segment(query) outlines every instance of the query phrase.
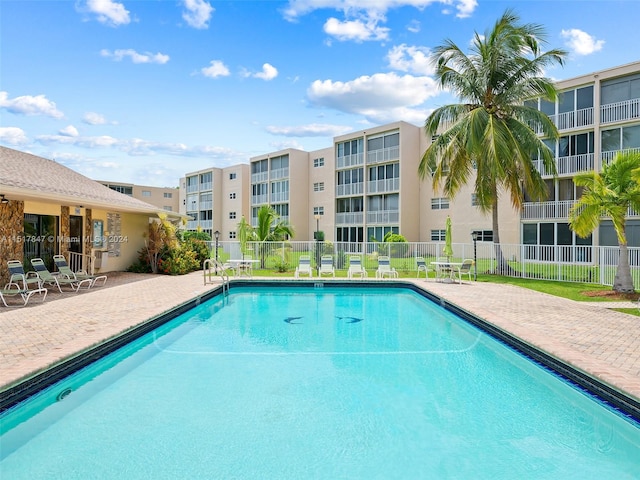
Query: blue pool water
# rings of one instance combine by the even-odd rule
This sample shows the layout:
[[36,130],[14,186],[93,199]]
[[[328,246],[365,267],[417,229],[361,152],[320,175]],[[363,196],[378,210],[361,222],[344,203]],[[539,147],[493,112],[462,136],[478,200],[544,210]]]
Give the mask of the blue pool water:
[[[219,298],[211,300],[3,415],[0,457],[0,477],[10,479],[406,479],[635,479],[640,477],[640,428],[632,421],[610,409],[440,307],[410,291],[398,289],[321,289],[233,289],[227,300]],[[54,399],[67,388],[73,391],[59,402]]]

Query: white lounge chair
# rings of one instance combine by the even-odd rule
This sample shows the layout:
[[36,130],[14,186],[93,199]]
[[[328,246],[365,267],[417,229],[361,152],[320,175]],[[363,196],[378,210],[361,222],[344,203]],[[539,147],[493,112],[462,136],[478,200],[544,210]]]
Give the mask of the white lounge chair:
[[470,282],[471,278],[472,268],[474,264],[474,261],[469,259],[464,259],[460,267],[456,269],[453,273],[452,278],[454,278],[456,273],[457,273],[459,283],[463,283],[461,279],[462,275],[468,275]]
[[361,258],[357,256],[351,256],[349,259],[349,265],[347,275],[349,279],[359,276],[361,279],[367,277],[367,271],[362,267]]
[[331,275],[335,278],[335,270],[333,264],[333,257],[330,255],[323,255],[321,258],[321,262],[319,272],[319,276],[327,275]]
[[63,255],[54,255],[53,258],[56,267],[60,273],[70,279],[75,279],[79,281],[88,279],[92,280],[91,287],[95,286],[97,281],[101,280],[103,286],[107,280],[107,275],[91,275],[82,270],[76,272],[72,271]]
[[427,280],[429,271],[433,271],[426,263],[424,257],[416,257],[417,273],[417,274],[416,278],[420,278],[420,273],[423,272],[425,273],[425,280],[426,278]]
[[295,278],[298,278],[303,275],[308,275],[309,277],[313,277],[313,271],[311,267],[311,259],[309,255],[301,255],[299,258],[299,264],[295,272]]
[[35,285],[37,289],[42,288],[41,280],[35,271],[25,272],[22,262],[18,260],[9,260],[7,263],[10,276],[9,282],[5,287],[5,289],[11,289],[14,285],[16,289],[23,290],[29,289],[30,285]]
[[398,278],[398,274],[395,268],[391,267],[390,260],[390,256],[378,256],[378,268],[376,271],[376,278],[383,278],[387,277],[392,278]]
[[[42,301],[46,300],[46,296],[48,291],[45,287],[38,287],[38,288],[29,290],[25,289],[15,288],[7,288],[0,290],[0,301],[7,307],[26,306],[29,300],[33,294],[38,293],[42,295]],[[16,305],[11,304],[6,301],[8,298],[12,298],[17,296],[22,300],[22,304]],[[10,283],[9,285],[17,286],[17,283]]]
[[36,273],[41,281],[41,285],[45,284],[54,285],[59,289],[60,293],[62,293],[62,286],[67,285],[71,287],[77,293],[81,288],[90,288],[93,283],[93,279],[88,279],[78,280],[74,278],[70,278],[62,274],[54,275],[48,270],[43,260],[39,258],[31,258],[31,263]]

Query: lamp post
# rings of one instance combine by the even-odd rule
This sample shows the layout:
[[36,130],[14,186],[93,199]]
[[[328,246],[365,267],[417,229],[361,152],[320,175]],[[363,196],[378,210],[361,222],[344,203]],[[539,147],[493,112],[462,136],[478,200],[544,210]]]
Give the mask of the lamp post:
[[314,235],[316,251],[316,265],[318,277],[320,274],[320,260],[319,239],[319,221],[321,216],[317,213],[314,217],[316,220],[316,230]]
[[477,245],[478,233],[477,231],[473,231],[471,235],[472,235],[473,244],[474,250],[474,281],[477,281]]
[[219,237],[220,233],[217,229],[214,233],[215,241],[215,259],[217,262],[218,258],[218,251]]

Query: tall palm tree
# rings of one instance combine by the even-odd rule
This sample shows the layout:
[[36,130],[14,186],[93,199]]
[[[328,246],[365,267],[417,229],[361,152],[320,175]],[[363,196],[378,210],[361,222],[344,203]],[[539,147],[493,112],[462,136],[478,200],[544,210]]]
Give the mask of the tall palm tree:
[[258,247],[260,251],[261,268],[265,269],[265,262],[266,246],[267,242],[281,241],[294,236],[294,230],[292,226],[280,220],[278,213],[271,207],[267,205],[263,205],[257,212],[257,224],[255,228],[252,228],[248,236],[249,241],[259,242]]
[[585,237],[592,233],[599,225],[603,217],[609,217],[612,221],[617,237],[620,250],[618,265],[612,290],[622,293],[634,293],[634,286],[629,264],[626,234],[625,230],[627,213],[630,208],[640,212],[640,152],[627,151],[618,153],[611,164],[603,166],[602,172],[585,172],[574,177],[574,184],[584,187],[583,194],[570,211],[569,216],[570,228],[580,236]]
[[450,40],[434,49],[432,60],[436,66],[435,76],[442,88],[456,94],[462,103],[442,106],[434,111],[425,122],[425,131],[428,138],[435,138],[422,157],[419,167],[420,178],[431,173],[434,189],[442,188],[445,195],[452,199],[472,178],[475,169],[475,193],[478,205],[484,213],[492,212],[493,241],[496,246],[499,273],[510,269],[501,252],[498,221],[498,202],[500,194],[509,193],[514,208],[521,208],[525,189],[533,199],[543,199],[547,195],[545,184],[532,159],[540,156],[547,172],[556,172],[553,152],[547,147],[531,127],[539,128],[548,139],[557,139],[558,132],[551,120],[544,113],[523,104],[525,100],[539,97],[552,101],[557,98],[557,92],[551,80],[542,76],[544,68],[554,64],[563,64],[566,52],[557,48],[542,53],[541,47],[545,42],[544,28],[535,24],[520,24],[518,16],[508,9],[484,37],[476,32],[469,56]]

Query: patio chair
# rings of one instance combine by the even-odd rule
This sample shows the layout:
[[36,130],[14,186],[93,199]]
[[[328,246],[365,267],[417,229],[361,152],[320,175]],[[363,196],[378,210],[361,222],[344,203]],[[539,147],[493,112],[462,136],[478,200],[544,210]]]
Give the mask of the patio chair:
[[390,256],[378,256],[378,267],[376,271],[376,278],[383,278],[387,277],[392,278],[398,278],[398,274],[395,268],[391,267],[390,260]]
[[91,287],[95,286],[98,280],[102,280],[102,286],[106,283],[107,279],[107,275],[90,275],[82,270],[76,272],[72,271],[63,255],[54,255],[53,259],[57,269],[60,273],[68,278],[79,280],[83,280],[88,279],[92,280]]
[[62,274],[54,275],[48,270],[43,260],[39,258],[30,259],[34,269],[41,281],[41,285],[46,284],[51,285],[55,285],[62,294],[63,292],[61,287],[64,285],[70,286],[74,292],[78,292],[82,288],[90,288],[94,280],[90,279],[79,280],[74,278],[70,278]]
[[42,287],[40,278],[37,276],[36,272],[31,271],[29,272],[25,272],[22,262],[18,260],[10,260],[7,262],[10,275],[10,279],[4,288],[9,290],[14,284],[18,290],[28,290],[30,285],[35,285],[38,290]]
[[416,279],[420,277],[420,272],[424,272],[425,274],[425,280],[426,278],[427,280],[429,271],[433,271],[433,269],[428,266],[425,261],[424,257],[416,257],[417,273]]
[[[457,270],[458,278],[459,283],[463,283],[461,279],[462,275],[468,275],[470,282],[471,278],[472,268],[474,264],[474,261],[470,259],[465,259]],[[455,270],[451,278],[454,278],[456,272]]]
[[302,275],[308,275],[309,277],[313,277],[313,271],[311,267],[311,259],[309,255],[301,255],[299,258],[299,264],[295,271],[295,278],[299,278]]
[[367,277],[367,271],[362,267],[361,258],[358,256],[351,256],[349,259],[349,265],[348,269],[347,276],[350,279],[358,276],[362,279]]
[[[29,300],[33,294],[38,293],[42,295],[42,301],[45,301],[48,290],[43,287],[38,287],[37,289],[33,289],[7,288],[0,290],[0,299],[5,307],[9,307],[26,306]],[[17,297],[18,295],[22,302],[22,304],[16,305],[8,304],[6,300],[11,297]],[[17,286],[16,282],[11,284]]]
[[333,264],[333,257],[330,255],[323,255],[321,258],[321,262],[319,272],[319,276],[321,277],[324,275],[331,275],[335,278],[335,270]]

